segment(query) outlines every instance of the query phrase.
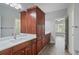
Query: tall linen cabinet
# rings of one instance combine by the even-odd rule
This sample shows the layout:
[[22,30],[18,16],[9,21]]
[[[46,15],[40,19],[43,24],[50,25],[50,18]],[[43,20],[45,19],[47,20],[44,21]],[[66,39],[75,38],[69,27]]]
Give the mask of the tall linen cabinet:
[[45,39],[45,14],[40,8],[36,6],[32,6],[32,7],[27,9],[27,11],[22,11],[21,14],[21,33],[27,33],[32,34],[36,34],[37,39],[36,40],[36,44],[35,42],[36,46],[36,54],[38,54],[43,47],[43,39]]

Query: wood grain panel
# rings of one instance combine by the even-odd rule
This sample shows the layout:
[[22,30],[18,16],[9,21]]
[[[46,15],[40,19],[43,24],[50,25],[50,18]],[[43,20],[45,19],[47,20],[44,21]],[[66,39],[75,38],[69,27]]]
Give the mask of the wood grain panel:
[[27,29],[27,33],[36,34],[36,19],[34,18],[28,13],[27,26],[28,24]]
[[13,53],[14,53],[20,50],[25,48],[26,47],[26,43],[22,43],[20,44],[19,44],[13,47],[12,50],[13,48]]
[[6,49],[2,51],[0,51],[0,55],[11,55],[12,54],[12,50],[13,49],[9,48],[7,49]]
[[26,31],[26,25],[27,27],[26,22],[27,21],[25,21],[27,17],[26,18],[26,13],[27,12],[23,11],[21,13],[21,33],[25,33]]
[[32,41],[32,54],[35,55],[37,54],[36,45],[36,39]]
[[[45,13],[39,8],[37,6],[33,6],[30,8],[27,9],[27,12],[26,12],[22,15],[22,19],[21,20],[23,20],[23,21],[21,25],[22,25],[21,28],[23,30],[21,32],[24,32],[24,33],[36,34],[37,37],[37,45],[36,44],[37,52],[39,52],[42,48],[43,47],[43,37],[45,37]],[[34,47],[35,47],[35,43],[33,43],[33,45],[32,45],[32,50],[34,54],[34,50],[36,49]],[[36,19],[33,16],[31,16],[31,13],[35,12],[36,13]],[[31,49],[28,47],[28,49],[26,49],[26,54],[28,54],[29,53],[30,54],[30,52],[27,52],[29,50]],[[45,45],[47,41],[45,40]],[[23,16],[24,16],[24,19]],[[23,22],[25,22],[23,23]],[[26,15],[26,16],[25,15]],[[22,27],[23,26],[23,27]]]

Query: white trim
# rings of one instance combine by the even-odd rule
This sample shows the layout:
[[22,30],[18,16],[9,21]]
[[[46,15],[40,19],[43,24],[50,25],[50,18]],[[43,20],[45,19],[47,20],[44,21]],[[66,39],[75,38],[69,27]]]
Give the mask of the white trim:
[[0,38],[1,36],[1,15],[0,17]]

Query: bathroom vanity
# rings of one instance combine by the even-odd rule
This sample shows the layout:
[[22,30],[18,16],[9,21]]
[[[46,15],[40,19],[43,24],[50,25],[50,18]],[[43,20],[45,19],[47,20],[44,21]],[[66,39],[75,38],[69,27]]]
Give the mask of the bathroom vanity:
[[[30,55],[35,54],[36,54],[36,35],[32,34],[34,35],[30,34],[25,34],[27,35],[18,35],[16,39],[13,39],[13,37],[10,37],[2,38],[2,40],[0,40],[0,54],[3,55],[26,55],[24,54],[28,55],[32,54]],[[33,51],[33,52],[32,53],[32,51]]]
[[[0,41],[0,55],[37,55],[39,51],[41,51],[43,47],[47,45],[48,44],[50,40],[50,36],[51,34],[50,33],[46,33],[45,38],[46,39],[41,39],[37,40],[36,35],[32,34],[22,35],[17,36],[17,39],[13,39],[13,37],[1,38],[4,39]],[[19,38],[19,36],[20,36],[20,37]],[[5,39],[6,39],[6,40],[5,41]]]
[[[21,19],[20,24],[21,22],[20,30],[18,27],[17,31],[21,30],[20,32],[22,33],[17,32],[19,33],[16,33],[16,29],[15,31],[16,27],[15,29],[16,26],[14,25],[16,20],[16,16],[18,16],[17,18],[19,19],[19,13],[17,12],[15,12],[17,14],[13,14],[12,12],[12,16],[15,15],[17,15],[12,18],[10,15],[11,13],[9,13],[9,11],[5,14],[3,14],[7,17],[3,17],[2,19],[3,21],[4,19],[4,23],[2,23],[3,27],[2,25],[2,30],[3,34],[1,38],[0,39],[0,55],[38,55],[41,50],[48,44],[50,43],[50,39],[51,33],[49,32],[45,32],[45,14],[40,8],[36,6],[32,6],[32,7],[27,9],[27,11],[22,11],[20,14],[20,21]],[[2,10],[4,11],[8,10],[13,11],[11,12],[16,11],[12,9],[12,10],[9,9],[8,6],[5,8],[7,9],[4,9]],[[5,15],[9,14],[9,16],[8,16]],[[15,35],[11,35],[14,33]],[[8,21],[5,22],[5,20],[6,20]],[[17,35],[15,34],[19,34]]]

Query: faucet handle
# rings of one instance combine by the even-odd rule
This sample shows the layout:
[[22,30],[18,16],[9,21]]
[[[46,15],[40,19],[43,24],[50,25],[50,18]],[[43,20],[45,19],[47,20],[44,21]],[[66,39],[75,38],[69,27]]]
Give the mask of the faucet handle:
[[14,33],[12,33],[12,36],[14,36]]

